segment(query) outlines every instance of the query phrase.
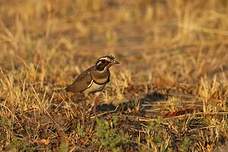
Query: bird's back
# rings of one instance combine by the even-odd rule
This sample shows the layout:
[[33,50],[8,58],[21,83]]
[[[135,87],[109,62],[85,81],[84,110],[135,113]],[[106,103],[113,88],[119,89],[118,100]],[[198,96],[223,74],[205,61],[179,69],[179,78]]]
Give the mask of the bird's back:
[[77,93],[82,92],[88,88],[89,88],[92,83],[92,80],[91,71],[94,67],[94,66],[90,68],[83,72],[79,75],[78,76],[74,82],[66,88],[66,91],[71,92]]

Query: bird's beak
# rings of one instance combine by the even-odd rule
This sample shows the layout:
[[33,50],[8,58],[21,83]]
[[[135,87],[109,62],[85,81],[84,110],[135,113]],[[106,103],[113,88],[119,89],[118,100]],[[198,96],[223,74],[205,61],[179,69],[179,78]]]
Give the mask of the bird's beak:
[[120,64],[118,61],[114,60],[113,63],[114,64]]

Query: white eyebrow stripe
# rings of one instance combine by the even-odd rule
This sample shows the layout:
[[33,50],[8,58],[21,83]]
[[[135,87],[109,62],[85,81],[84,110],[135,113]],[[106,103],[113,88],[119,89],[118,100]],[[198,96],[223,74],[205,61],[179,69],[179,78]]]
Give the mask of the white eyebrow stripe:
[[103,58],[99,58],[99,60],[106,60],[110,62],[113,60],[108,57],[101,57]]

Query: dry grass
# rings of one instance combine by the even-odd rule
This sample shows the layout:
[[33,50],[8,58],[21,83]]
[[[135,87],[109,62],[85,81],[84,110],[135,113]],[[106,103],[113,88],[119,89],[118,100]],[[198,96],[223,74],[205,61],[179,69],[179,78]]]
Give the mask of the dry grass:
[[[37,1],[29,0],[0,0],[0,7],[0,134],[0,151],[155,151],[221,151],[226,149],[219,147],[228,140],[228,124],[227,120],[228,110],[228,63],[228,19],[228,4],[226,0],[194,0],[190,1],[184,0],[137,0],[133,1],[115,0],[64,0],[41,0]],[[105,54],[113,54],[120,60],[121,66],[112,67],[112,81],[102,95],[101,99],[105,104],[98,107],[97,114],[92,116],[87,112],[89,106],[84,104],[89,98],[77,98],[62,91],[55,91],[72,82],[74,77],[94,63],[96,58]],[[108,102],[116,106],[107,105]]]

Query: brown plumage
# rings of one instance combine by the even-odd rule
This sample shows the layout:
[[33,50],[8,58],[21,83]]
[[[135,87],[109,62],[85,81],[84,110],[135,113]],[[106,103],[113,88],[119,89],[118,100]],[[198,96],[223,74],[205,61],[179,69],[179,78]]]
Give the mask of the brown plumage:
[[98,59],[95,65],[89,68],[83,72],[79,75],[78,76],[72,84],[66,87],[66,91],[76,93],[80,93],[84,92],[86,94],[94,93],[95,92],[102,91],[107,83],[109,82],[110,78],[110,73],[109,69],[112,65],[117,64],[119,64],[119,62],[115,60],[116,59],[112,56],[103,56]]

